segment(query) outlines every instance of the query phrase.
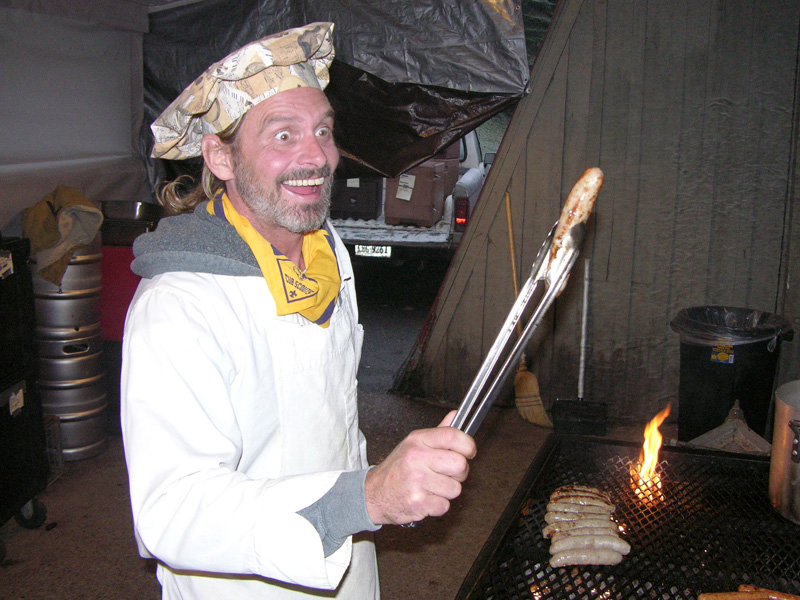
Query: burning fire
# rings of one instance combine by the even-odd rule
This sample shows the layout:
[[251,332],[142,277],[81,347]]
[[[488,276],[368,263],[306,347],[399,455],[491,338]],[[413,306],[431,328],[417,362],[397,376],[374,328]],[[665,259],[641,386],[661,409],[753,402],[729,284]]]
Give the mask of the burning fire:
[[631,466],[632,486],[638,497],[645,503],[653,503],[663,500],[662,485],[660,478],[656,471],[658,463],[658,456],[662,443],[662,436],[658,428],[670,413],[671,404],[667,404],[665,408],[656,415],[646,426],[644,432],[644,442],[638,463],[638,468]]

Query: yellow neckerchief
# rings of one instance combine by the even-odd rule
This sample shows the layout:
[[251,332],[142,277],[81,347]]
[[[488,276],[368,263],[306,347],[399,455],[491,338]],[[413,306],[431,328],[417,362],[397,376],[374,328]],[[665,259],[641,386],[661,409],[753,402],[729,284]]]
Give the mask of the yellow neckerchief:
[[305,235],[303,239],[302,252],[307,269],[303,271],[260,235],[250,223],[237,212],[224,191],[217,194],[214,201],[208,203],[207,208],[209,213],[225,220],[232,225],[254,254],[276,304],[278,316],[297,313],[323,328],[328,328],[338,295],[341,280],[334,248],[334,242],[328,230],[320,229]]

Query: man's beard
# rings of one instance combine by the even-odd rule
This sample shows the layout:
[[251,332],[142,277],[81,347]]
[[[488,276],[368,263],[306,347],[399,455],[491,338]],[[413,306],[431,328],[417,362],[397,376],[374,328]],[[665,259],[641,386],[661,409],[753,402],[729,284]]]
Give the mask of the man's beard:
[[[234,159],[234,168],[235,186],[244,203],[259,217],[271,224],[276,225],[298,234],[308,233],[321,228],[329,213],[332,182],[330,166],[326,165],[319,169],[299,169],[282,175],[277,179],[273,190],[267,190],[248,161],[237,155]],[[313,204],[290,204],[281,198],[281,184],[286,181],[293,180],[313,179],[320,177],[325,177],[318,201]]]

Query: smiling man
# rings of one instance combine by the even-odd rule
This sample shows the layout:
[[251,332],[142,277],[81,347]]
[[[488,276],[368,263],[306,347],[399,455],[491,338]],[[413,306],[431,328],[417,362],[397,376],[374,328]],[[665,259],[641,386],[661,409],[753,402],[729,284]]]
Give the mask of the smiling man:
[[323,91],[333,55],[332,23],[316,23],[255,41],[211,66],[166,109],[153,126],[154,156],[176,160],[203,155],[202,182],[185,195],[174,182],[164,187],[160,199],[175,215],[161,220],[156,230],[135,240],[133,270],[143,278],[129,309],[125,327],[121,389],[123,434],[135,531],[141,555],[155,558],[165,599],[379,598],[377,566],[370,532],[385,524],[402,524],[444,514],[460,492],[476,447],[470,437],[448,426],[452,413],[436,428],[414,431],[377,467],[366,464],[366,443],[358,427],[356,374],[364,335],[358,319],[352,269],[346,249],[327,220],[332,178],[340,157],[333,138],[334,115]]

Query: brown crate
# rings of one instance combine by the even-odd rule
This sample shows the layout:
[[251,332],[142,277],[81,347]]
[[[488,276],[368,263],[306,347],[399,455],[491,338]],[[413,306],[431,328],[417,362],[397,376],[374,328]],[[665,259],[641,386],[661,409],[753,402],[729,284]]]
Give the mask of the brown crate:
[[410,225],[428,227],[432,226],[441,219],[444,203],[444,195],[446,175],[446,164],[444,160],[433,159],[424,162],[399,177],[386,180],[386,195],[384,207],[385,220],[388,225]]

